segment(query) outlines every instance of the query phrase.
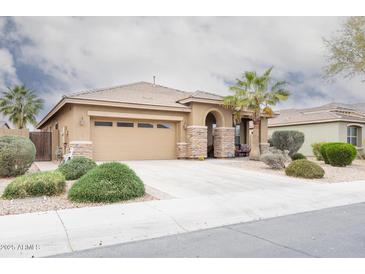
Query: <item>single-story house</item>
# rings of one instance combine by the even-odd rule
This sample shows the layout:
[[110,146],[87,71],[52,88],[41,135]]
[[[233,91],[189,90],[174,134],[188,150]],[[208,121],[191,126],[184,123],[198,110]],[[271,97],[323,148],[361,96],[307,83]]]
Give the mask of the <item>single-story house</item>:
[[[187,92],[146,82],[139,82],[108,88],[81,92],[65,96],[60,100],[38,124],[37,128],[43,131],[52,132],[52,144],[53,156],[57,149],[62,149],[64,153],[72,147],[75,155],[83,155],[99,161],[119,160],[155,159],[198,158],[199,156],[208,157],[208,151],[213,152],[214,157],[222,158],[227,157],[234,157],[235,142],[248,143],[249,137],[249,123],[252,113],[244,110],[241,115],[241,122],[235,131],[232,111],[222,106],[222,97],[216,94],[201,91]],[[267,121],[271,116],[263,114],[260,136],[261,148],[267,147]]]
[[0,128],[10,129],[9,125],[4,121],[0,121]]
[[345,142],[350,143],[356,146],[358,150],[362,150],[364,145],[365,127],[365,103],[349,104],[331,103],[317,107],[301,109],[287,109],[278,111],[281,114],[269,120],[268,126],[269,128],[269,136],[271,136],[274,131],[281,130],[295,130],[303,132],[305,135],[305,141],[299,152],[300,152],[307,156],[312,156],[313,154],[311,144],[318,142]]

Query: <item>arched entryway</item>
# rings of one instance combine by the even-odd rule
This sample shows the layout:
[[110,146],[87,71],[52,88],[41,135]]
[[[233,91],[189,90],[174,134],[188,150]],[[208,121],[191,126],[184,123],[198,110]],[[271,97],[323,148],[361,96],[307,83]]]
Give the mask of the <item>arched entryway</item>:
[[207,126],[207,158],[211,158],[215,157],[215,148],[214,150],[215,144],[215,139],[214,141],[215,136],[214,132],[216,127],[222,127],[223,125],[223,115],[216,110],[210,110],[206,115],[205,122],[205,126]]
[[214,115],[212,113],[208,113],[208,114],[206,117],[205,125],[207,126],[207,157],[209,158],[213,158],[214,156],[214,136],[213,132],[215,127],[216,127],[216,119]]

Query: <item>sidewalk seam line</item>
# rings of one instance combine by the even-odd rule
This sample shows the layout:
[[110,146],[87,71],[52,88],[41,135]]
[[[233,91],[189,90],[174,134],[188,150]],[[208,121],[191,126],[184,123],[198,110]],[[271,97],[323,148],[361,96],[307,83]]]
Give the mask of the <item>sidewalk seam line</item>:
[[55,210],[56,214],[62,225],[66,235],[67,240],[69,247],[71,250],[71,252],[74,252],[75,251],[72,246],[69,236],[67,229],[64,223],[57,210]]
[[164,212],[163,211],[151,206],[147,204],[144,204],[147,206],[163,214],[168,217],[172,220],[173,220],[173,222],[185,232],[190,232],[190,231],[186,229],[180,224],[178,222],[175,218]]
[[265,241],[270,243],[274,245],[282,247],[308,256],[310,257],[319,258],[321,257],[317,256],[314,255],[301,250],[296,249],[286,245],[281,244],[265,238],[243,231],[237,230],[229,226],[224,227],[226,228],[233,231],[249,236]]

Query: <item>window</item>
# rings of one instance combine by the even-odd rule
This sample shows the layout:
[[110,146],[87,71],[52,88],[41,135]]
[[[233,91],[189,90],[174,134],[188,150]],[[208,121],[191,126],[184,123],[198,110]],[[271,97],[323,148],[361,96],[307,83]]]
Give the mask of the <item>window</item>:
[[160,128],[167,129],[171,128],[171,125],[169,124],[157,124],[157,128]]
[[138,127],[141,128],[153,128],[153,124],[147,123],[138,123]]
[[134,123],[132,122],[117,122],[117,127],[134,127]]
[[354,126],[351,126],[347,127],[347,143],[351,144],[355,146],[359,146],[359,127]]
[[240,138],[240,125],[236,125],[235,128],[235,145],[239,145],[241,141]]
[[95,126],[111,126],[114,124],[112,122],[106,121],[95,121]]

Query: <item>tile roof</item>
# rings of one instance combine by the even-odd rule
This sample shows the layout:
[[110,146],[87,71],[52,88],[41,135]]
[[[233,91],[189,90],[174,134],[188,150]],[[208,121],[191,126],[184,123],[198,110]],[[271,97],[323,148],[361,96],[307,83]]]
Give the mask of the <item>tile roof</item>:
[[269,126],[273,126],[291,124],[295,124],[318,123],[322,121],[334,121],[338,120],[351,121],[356,121],[360,122],[365,123],[365,103],[351,104],[333,103],[328,104],[317,107],[302,109],[288,109],[280,110],[279,113],[280,115],[276,117],[269,120]]
[[222,100],[223,97],[212,93],[202,91],[188,92],[153,84],[146,82],[138,82],[135,83],[107,88],[91,90],[76,93],[66,96],[67,98],[82,99],[97,100],[118,102],[153,105],[187,108],[188,106],[178,102],[183,99],[194,98],[218,100]]
[[146,82],[138,82],[136,83],[130,84],[107,88],[93,90],[72,94],[66,97],[70,98],[109,101],[128,103],[167,106],[186,108],[188,107],[177,102],[177,101],[189,96],[194,93],[179,90],[158,85]]
[[203,99],[218,100],[223,100],[223,97],[219,95],[212,93],[198,90],[193,93],[192,93],[187,97],[182,99],[195,98]]

